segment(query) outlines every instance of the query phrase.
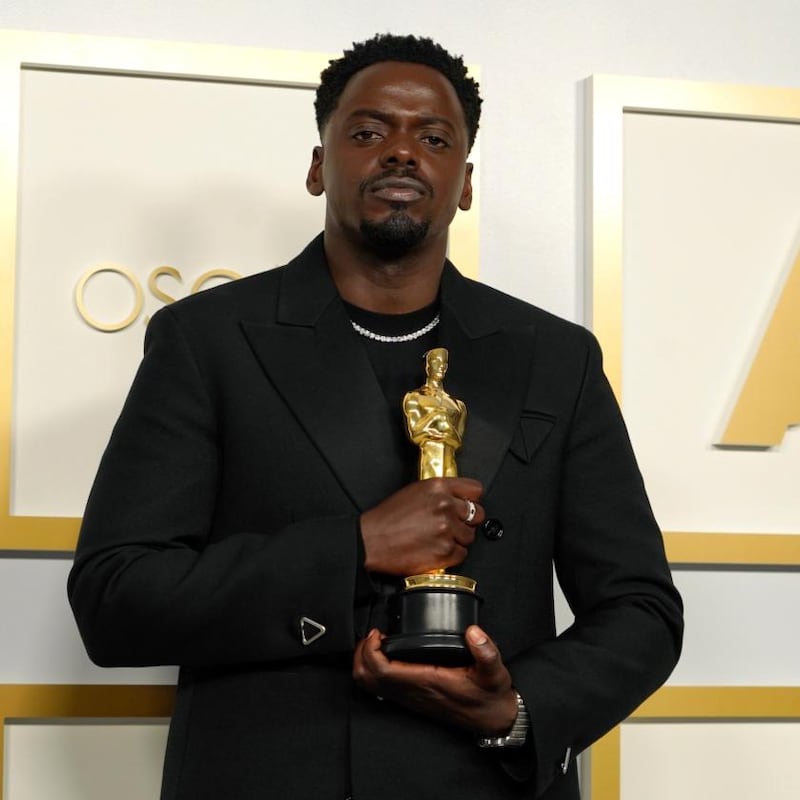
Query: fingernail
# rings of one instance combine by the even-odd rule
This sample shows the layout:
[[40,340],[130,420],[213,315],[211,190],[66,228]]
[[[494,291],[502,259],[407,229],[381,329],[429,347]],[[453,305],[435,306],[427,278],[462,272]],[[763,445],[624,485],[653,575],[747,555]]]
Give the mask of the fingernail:
[[476,626],[474,626],[468,629],[467,634],[471,642],[477,646],[482,646],[487,643],[488,639],[482,630]]

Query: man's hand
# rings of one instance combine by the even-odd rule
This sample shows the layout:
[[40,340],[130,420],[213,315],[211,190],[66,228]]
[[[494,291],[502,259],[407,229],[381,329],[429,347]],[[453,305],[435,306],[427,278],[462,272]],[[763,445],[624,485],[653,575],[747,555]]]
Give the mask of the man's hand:
[[[477,504],[483,492],[481,483],[471,478],[434,478],[409,484],[362,515],[360,523],[365,552],[365,566],[368,571],[404,576],[457,565],[466,557],[468,547],[474,540],[476,526],[482,523],[485,517],[484,509]],[[476,505],[476,514],[467,522],[472,502]]]
[[476,662],[471,666],[450,668],[388,660],[380,648],[384,635],[374,629],[358,644],[354,656],[353,676],[356,682],[368,693],[393,701],[413,711],[482,735],[496,736],[504,735],[511,729],[517,714],[517,703],[510,676],[496,646],[480,627],[472,625],[466,630],[466,642]]

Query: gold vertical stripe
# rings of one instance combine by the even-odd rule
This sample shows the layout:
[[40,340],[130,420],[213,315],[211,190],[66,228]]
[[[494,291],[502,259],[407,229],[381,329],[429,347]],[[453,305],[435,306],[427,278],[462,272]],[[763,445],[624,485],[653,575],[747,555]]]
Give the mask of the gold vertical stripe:
[[621,740],[621,728],[618,726],[610,731],[592,746],[590,756],[590,791],[592,800],[620,800]]
[[[14,39],[0,32],[0,515],[7,517],[10,508],[13,351],[16,240],[17,224],[17,193],[20,105],[20,71]],[[2,539],[9,528],[0,516],[0,548],[6,546]]]

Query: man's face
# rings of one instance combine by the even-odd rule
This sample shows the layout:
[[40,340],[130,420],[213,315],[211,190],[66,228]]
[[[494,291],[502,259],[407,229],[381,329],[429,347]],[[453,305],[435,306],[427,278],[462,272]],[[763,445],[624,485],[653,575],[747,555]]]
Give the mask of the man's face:
[[363,69],[350,79],[323,131],[322,147],[315,148],[307,180],[308,190],[315,195],[326,194],[326,235],[342,236],[387,257],[399,256],[430,239],[445,241],[449,225],[458,208],[468,209],[471,203],[471,164],[467,164],[468,136],[464,114],[452,84],[441,73],[424,65],[400,62],[382,62]]

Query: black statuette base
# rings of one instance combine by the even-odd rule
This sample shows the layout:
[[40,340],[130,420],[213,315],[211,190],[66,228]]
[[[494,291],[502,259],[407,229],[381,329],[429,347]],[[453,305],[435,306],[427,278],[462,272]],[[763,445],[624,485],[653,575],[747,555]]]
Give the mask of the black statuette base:
[[421,587],[403,590],[393,597],[391,603],[388,635],[382,645],[382,650],[389,659],[419,663],[426,663],[444,666],[466,666],[474,662],[464,638],[464,632],[469,625],[478,624],[478,609],[483,599],[473,592],[463,589]]

